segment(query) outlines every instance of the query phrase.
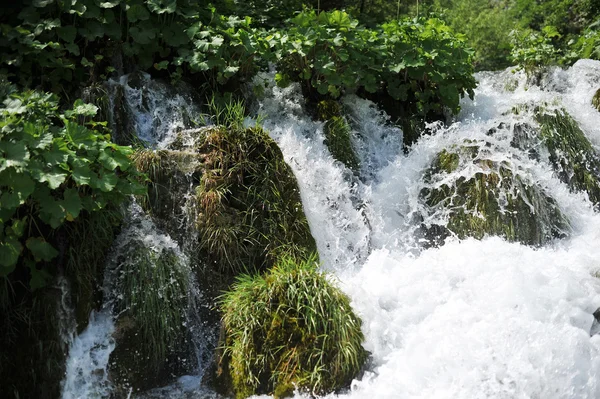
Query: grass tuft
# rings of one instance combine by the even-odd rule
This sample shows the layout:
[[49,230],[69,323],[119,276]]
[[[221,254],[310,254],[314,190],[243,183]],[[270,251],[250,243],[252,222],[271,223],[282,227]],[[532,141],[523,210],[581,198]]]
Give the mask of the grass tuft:
[[296,388],[318,395],[337,390],[347,385],[357,375],[368,355],[361,345],[364,338],[360,328],[361,322],[351,309],[348,298],[328,280],[326,275],[317,271],[316,256],[301,262],[284,257],[268,272],[262,276],[240,275],[232,290],[222,296],[220,300],[225,336],[223,360],[229,364],[228,368],[237,397],[241,398],[256,394],[273,394],[277,397],[288,396]]

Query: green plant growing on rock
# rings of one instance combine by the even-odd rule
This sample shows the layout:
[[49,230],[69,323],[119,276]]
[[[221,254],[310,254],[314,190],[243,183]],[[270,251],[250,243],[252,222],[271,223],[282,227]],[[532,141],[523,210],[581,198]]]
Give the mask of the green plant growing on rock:
[[[420,191],[420,197],[431,212],[441,214],[447,221],[444,227],[436,226],[428,228],[431,233],[438,234],[441,230],[443,235],[452,234],[460,238],[472,237],[480,239],[487,235],[498,235],[508,240],[530,245],[539,246],[555,238],[562,238],[570,232],[570,224],[554,200],[546,194],[540,186],[527,182],[522,176],[515,172],[504,162],[499,163],[480,156],[478,146],[465,145],[440,152],[426,172],[424,180],[428,186]],[[467,176],[462,176],[456,172],[475,165],[481,170]]]
[[319,119],[325,122],[324,125],[325,143],[329,149],[333,157],[337,160],[341,162],[350,169],[357,172],[360,167],[360,163],[352,145],[350,134],[351,134],[351,129],[347,121],[342,112],[342,108],[338,102],[334,100],[321,100],[317,106],[317,111]]
[[[183,261],[179,252],[166,244],[153,241],[144,235],[135,236],[136,230],[131,230],[128,235],[122,239],[128,246],[121,246],[114,261],[117,266],[115,291],[123,294],[114,300],[114,313],[119,315],[116,325],[116,347],[111,356],[111,374],[120,387],[129,386],[136,390],[157,386],[157,379],[168,377],[172,367],[179,365],[175,360],[178,356],[184,358],[189,354],[185,326],[188,307],[192,274]],[[188,368],[194,366],[192,361]]]
[[317,271],[315,257],[299,262],[289,258],[281,258],[275,266],[263,276],[241,275],[230,291],[221,297],[220,306],[223,313],[224,347],[222,362],[227,365],[225,372],[230,374],[236,397],[241,398],[256,394],[272,394],[278,397],[285,397],[291,394],[295,388],[317,395],[328,393],[344,387],[358,374],[367,356],[362,346],[363,337],[360,318],[354,315],[347,297],[329,281],[326,275]]
[[280,149],[262,128],[239,128],[222,126],[208,129],[201,137],[196,151],[205,156],[203,173],[196,191],[198,210],[197,227],[200,234],[199,243],[201,250],[224,270],[235,272],[247,270],[261,270],[271,265],[281,256],[287,255],[303,259],[316,248],[304,214],[296,180],[290,168],[284,161]]
[[600,157],[575,120],[564,111],[558,110],[554,112],[540,112],[536,118],[540,126],[540,136],[550,153],[550,161],[560,179],[571,187],[575,191],[586,191],[591,202],[598,206],[600,202]]

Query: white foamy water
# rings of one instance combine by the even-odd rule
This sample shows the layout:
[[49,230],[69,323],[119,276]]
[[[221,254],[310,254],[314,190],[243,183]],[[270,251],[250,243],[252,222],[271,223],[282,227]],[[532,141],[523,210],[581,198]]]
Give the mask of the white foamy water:
[[[368,134],[361,116],[368,115],[372,107],[367,101],[348,98],[343,101],[354,119],[354,144],[367,168],[362,170],[361,182],[352,178],[342,165],[334,161],[323,143],[322,126],[303,114],[298,88],[273,88],[261,102],[260,114],[266,115],[265,125],[297,177],[307,217],[326,269],[333,270],[362,320],[366,348],[372,355],[364,375],[353,383],[350,390],[338,396],[357,398],[532,398],[600,398],[600,335],[589,336],[595,322],[592,314],[600,305],[600,282],[594,275],[600,270],[600,219],[584,193],[573,193],[554,176],[544,148],[538,147],[539,161],[511,145],[514,125],[538,126],[529,110],[514,116],[510,111],[516,105],[545,103],[547,107],[565,108],[579,123],[594,145],[600,144],[600,114],[591,107],[589,99],[600,86],[600,62],[582,60],[567,71],[553,71],[540,87],[526,87],[522,73],[482,73],[477,76],[480,82],[474,101],[463,100],[463,110],[452,127],[433,129],[433,135],[422,138],[406,156],[388,140],[390,132],[382,120],[369,126]],[[415,235],[417,217],[443,223],[446,215],[426,209],[418,194],[427,186],[422,177],[437,153],[467,140],[478,149],[478,158],[502,162],[525,181],[537,185],[554,200],[570,222],[572,230],[568,239],[554,241],[539,249],[491,237],[482,240],[449,238],[441,248],[422,249]],[[449,183],[481,171],[481,165],[464,166],[445,177]]]

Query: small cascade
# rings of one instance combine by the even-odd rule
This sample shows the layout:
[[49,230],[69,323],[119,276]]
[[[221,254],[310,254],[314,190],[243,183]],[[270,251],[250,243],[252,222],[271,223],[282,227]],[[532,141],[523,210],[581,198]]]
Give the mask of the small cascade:
[[[286,162],[292,169],[298,181],[304,208],[313,236],[316,240],[321,260],[326,267],[344,269],[361,262],[368,256],[370,249],[370,229],[358,194],[363,188],[361,182],[353,178],[352,173],[339,162],[335,161],[324,142],[323,123],[313,121],[305,112],[302,105],[303,100],[299,88],[293,85],[284,89],[272,86],[260,103],[258,113],[265,117],[263,125],[281,149]],[[273,76],[263,75],[256,80],[260,81],[273,82]],[[328,219],[322,219],[326,214]]]
[[[150,356],[159,348],[147,337],[166,335],[166,351],[176,351],[181,368],[195,373],[200,378],[207,363],[208,341],[198,314],[200,295],[186,257],[179,249],[178,244],[168,236],[160,232],[137,204],[133,203],[130,208],[124,229],[117,238],[105,271],[104,292],[104,303],[100,311],[92,313],[87,328],[71,341],[66,376],[63,386],[63,399],[90,397],[110,397],[114,389],[114,381],[118,380],[120,389],[132,385],[128,390],[133,391],[134,382],[127,379],[138,377],[137,368],[143,371],[147,365],[139,356],[144,351],[150,349]],[[125,347],[119,348],[117,342],[122,342]],[[168,323],[164,326],[158,326],[154,323]],[[183,346],[172,348],[170,344]],[[112,361],[116,353],[118,361]],[[129,366],[122,366],[126,361]]]
[[194,117],[200,114],[189,88],[182,84],[176,87],[167,84],[150,78],[150,75],[142,72],[138,72],[121,76],[117,81],[111,80],[106,83],[109,93],[111,116],[111,122],[118,142],[126,142],[131,139],[140,140],[147,146],[153,148],[164,148],[174,140],[177,131],[194,126]]

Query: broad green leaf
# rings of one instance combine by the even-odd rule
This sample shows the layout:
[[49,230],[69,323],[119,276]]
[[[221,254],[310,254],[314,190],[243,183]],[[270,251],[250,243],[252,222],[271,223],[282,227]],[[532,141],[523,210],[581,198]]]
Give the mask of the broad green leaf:
[[177,8],[177,0],[147,0],[148,8],[153,12],[157,14],[162,14],[164,13],[171,14],[175,12]]
[[31,290],[34,291],[38,289],[43,288],[48,285],[52,278],[52,275],[47,271],[43,269],[37,269],[34,264],[30,264],[29,266],[31,278],[29,284]]
[[155,38],[156,34],[155,30],[149,30],[141,28],[137,26],[133,26],[129,31],[130,34],[136,43],[144,45],[151,43],[154,38]]
[[120,4],[121,1],[119,0],[113,0],[111,1],[101,1],[98,5],[102,8],[112,8]]
[[30,237],[26,242],[26,246],[31,252],[36,260],[37,261],[49,261],[53,259],[58,255],[58,251],[54,248],[41,237]]
[[99,189],[103,192],[109,192],[113,190],[117,184],[119,179],[115,173],[107,172],[109,173],[101,172],[100,171],[99,175],[92,176],[90,187]]
[[72,177],[75,182],[80,185],[90,185],[94,174],[91,170],[88,165],[81,163],[78,165],[73,167]]
[[65,116],[70,117],[75,115],[88,116],[95,116],[98,110],[98,107],[92,104],[84,103],[80,98],[73,103],[73,109],[65,112]]
[[21,170],[26,167],[30,158],[30,154],[24,142],[0,141],[0,171],[4,170],[7,168],[13,167],[17,170]]
[[21,114],[26,112],[27,111],[27,107],[23,105],[23,103],[20,99],[10,98],[6,98],[3,103],[5,108],[3,111],[5,111],[9,113],[10,114]]
[[67,26],[61,27],[57,29],[57,33],[60,39],[67,42],[71,43],[75,40],[77,32],[77,30],[73,25],[69,25]]
[[8,236],[0,242],[0,276],[6,276],[14,271],[22,250],[22,246],[16,238],[12,236]]
[[35,183],[28,174],[19,173],[12,169],[11,169],[0,172],[0,189],[3,193],[0,197],[0,207],[10,209],[15,208],[23,204],[35,190]]
[[80,149],[93,146],[93,145],[97,140],[95,133],[85,127],[80,125],[75,122],[70,121],[66,120],[65,123],[65,129],[67,136],[70,140],[72,145]]
[[16,238],[21,237],[24,233],[27,226],[28,219],[27,215],[21,219],[14,219],[11,228],[12,232]]
[[135,4],[130,6],[127,10],[127,17],[130,23],[147,20],[150,16],[150,14],[146,8],[141,4]]
[[58,188],[66,179],[68,175],[63,171],[56,167],[54,167],[51,171],[45,172],[41,171],[37,171],[34,176],[35,179],[42,183],[47,183],[50,189],[54,190]]
[[72,221],[79,216],[79,214],[82,208],[82,203],[77,189],[71,188],[65,190],[63,197],[64,198],[61,204],[66,214],[66,220]]

